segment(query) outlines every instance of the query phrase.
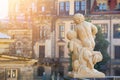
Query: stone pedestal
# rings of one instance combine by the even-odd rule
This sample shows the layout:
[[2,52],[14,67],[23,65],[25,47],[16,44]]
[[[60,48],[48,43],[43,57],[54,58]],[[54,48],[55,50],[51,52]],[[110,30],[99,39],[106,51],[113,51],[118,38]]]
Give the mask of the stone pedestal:
[[69,77],[76,78],[82,78],[80,79],[85,78],[105,78],[105,77],[104,73],[98,72],[94,72],[94,74],[89,74],[91,73],[85,74],[83,74],[70,72],[68,74]]

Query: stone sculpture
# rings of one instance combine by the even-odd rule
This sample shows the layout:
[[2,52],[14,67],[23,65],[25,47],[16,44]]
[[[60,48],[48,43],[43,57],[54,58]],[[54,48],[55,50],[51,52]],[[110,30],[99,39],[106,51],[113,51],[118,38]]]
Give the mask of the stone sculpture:
[[72,65],[73,71],[69,73],[69,76],[76,78],[91,78],[95,77],[96,78],[101,77],[105,77],[105,74],[96,70],[95,68],[94,70],[94,66],[96,63],[101,61],[103,57],[102,58],[101,52],[97,51],[95,51],[93,50],[95,46],[95,41],[94,41],[96,33],[97,33],[97,29],[96,26],[89,22],[85,21],[85,19],[83,15],[78,13],[74,15],[73,19],[76,25],[75,27],[75,31],[69,31],[67,34],[67,38],[70,40],[69,45],[69,51],[73,53],[72,56]]

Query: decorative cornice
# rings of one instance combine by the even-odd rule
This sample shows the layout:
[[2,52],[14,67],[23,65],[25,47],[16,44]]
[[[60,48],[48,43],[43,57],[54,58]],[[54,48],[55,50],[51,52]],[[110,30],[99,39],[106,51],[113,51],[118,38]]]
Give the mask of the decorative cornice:
[[120,15],[90,15],[85,17],[88,18],[92,20],[105,20],[116,19],[120,19]]

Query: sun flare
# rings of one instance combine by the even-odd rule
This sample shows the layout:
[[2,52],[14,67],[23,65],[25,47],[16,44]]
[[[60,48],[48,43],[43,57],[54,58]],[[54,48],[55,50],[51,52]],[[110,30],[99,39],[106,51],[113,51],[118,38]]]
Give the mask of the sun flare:
[[0,0],[0,19],[3,18],[5,18],[8,14],[8,0]]

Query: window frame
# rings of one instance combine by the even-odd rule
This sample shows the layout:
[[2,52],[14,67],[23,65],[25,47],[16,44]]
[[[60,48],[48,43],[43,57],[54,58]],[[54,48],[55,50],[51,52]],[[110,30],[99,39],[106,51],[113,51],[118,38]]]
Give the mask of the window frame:
[[[114,55],[115,53],[114,58],[116,59],[120,59],[120,45],[115,45],[114,48]],[[119,49],[116,49],[117,48]]]
[[[108,38],[108,24],[106,23],[98,23],[94,25],[101,27],[103,36],[105,37],[103,38]],[[106,26],[105,27],[105,25],[106,25]],[[104,29],[104,30],[103,31],[103,29]]]
[[85,0],[75,0],[74,3],[74,13],[80,13],[83,12],[81,13],[85,12],[86,8],[86,4],[87,4]]
[[[81,10],[84,11],[85,11],[86,7],[86,3],[85,0],[81,1]],[[83,3],[84,1],[84,5]],[[83,8],[84,6],[84,10]]]
[[[6,75],[7,77],[5,78],[10,79],[16,79],[18,76],[18,69],[5,69],[6,71]],[[13,71],[15,71],[15,78],[13,75]],[[10,73],[9,77],[8,75],[8,70]]]
[[[118,23],[114,24],[113,25],[113,38],[116,39],[120,39],[120,24]],[[115,27],[115,25],[116,25],[116,26]]]
[[59,3],[59,15],[69,15],[70,7],[70,2],[68,1],[62,1],[60,2]]
[[66,12],[65,10],[66,14],[69,14],[70,8],[70,3],[71,2],[67,1],[65,3],[65,8]]
[[80,11],[81,9],[81,3],[80,2],[82,1],[75,1],[74,4],[74,9],[75,13]]
[[63,25],[59,25],[59,37],[60,39],[64,39],[65,37],[65,26]]
[[74,32],[75,28],[75,24],[73,23],[71,23],[70,30],[73,30]]
[[63,58],[65,54],[65,45],[59,45],[59,58]]
[[59,12],[64,12],[64,6],[65,8],[64,2],[60,2],[59,5]]

